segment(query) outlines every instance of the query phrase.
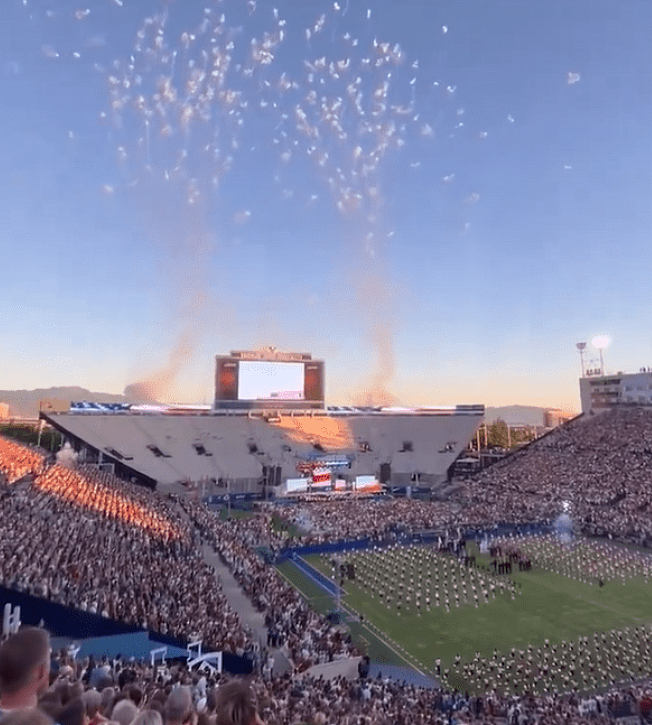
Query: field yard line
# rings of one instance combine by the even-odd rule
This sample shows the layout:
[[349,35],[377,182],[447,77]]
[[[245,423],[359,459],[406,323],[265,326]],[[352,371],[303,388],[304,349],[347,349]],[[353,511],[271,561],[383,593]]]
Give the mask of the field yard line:
[[[285,574],[277,567],[275,567],[277,572],[283,577],[288,584],[298,590],[302,597],[309,601],[317,597],[312,597],[307,594],[303,590],[299,585],[294,583],[290,578],[290,577]],[[327,593],[325,589],[319,585],[323,589],[324,593],[323,595],[324,599],[333,599],[333,595]],[[298,567],[296,567],[297,571],[304,575],[308,580],[308,575],[304,571]]]
[[[417,666],[422,663],[413,657],[414,662],[411,662],[397,649],[398,645],[378,629],[370,623],[368,624],[366,622],[361,623],[363,628],[371,635],[380,641],[397,655],[413,669],[423,676],[428,676]],[[349,615],[353,614],[359,617],[359,613],[341,600],[340,605]],[[310,562],[306,561],[304,557],[300,557],[306,566],[310,568],[315,568]],[[323,587],[323,584],[314,577],[308,573],[308,576]],[[339,587],[342,595],[348,594],[343,587]],[[323,575],[337,587],[338,585],[325,575]],[[299,571],[304,571],[300,568]]]
[[[298,590],[301,595],[308,601],[314,598],[310,596],[306,592],[302,590],[300,586],[294,582],[278,568],[276,568],[277,573],[281,575],[294,589]],[[332,595],[324,594],[324,598],[332,599]],[[303,573],[301,569],[297,570]]]
[[[337,597],[337,589],[339,589],[341,595],[347,593],[342,586],[339,586],[328,577],[318,572],[322,576],[328,580],[332,584],[336,591],[332,592],[328,591],[323,582],[316,577],[309,571],[298,566],[294,563],[295,559],[289,559],[297,569],[316,583],[320,587],[325,590],[330,597]],[[317,571],[304,557],[300,556],[299,558],[307,569],[314,569]]]
[[[645,623],[646,620],[636,617],[633,615],[621,612],[607,605],[597,602],[593,600],[585,600],[597,606],[601,607],[619,614],[620,615],[624,616],[639,622]],[[582,598],[581,595],[578,595],[577,598]]]
[[[396,649],[396,643],[386,637],[386,635],[380,633],[380,630],[376,631],[376,626],[372,630],[365,620],[365,622],[361,623],[363,628],[372,636],[381,642],[405,662],[409,665],[410,668],[415,670],[424,677],[431,677],[431,675],[426,673],[419,668],[415,663],[421,664],[415,657],[413,663],[405,657],[400,651]],[[356,611],[351,609],[348,605],[342,604],[340,605],[350,614],[352,613],[358,616],[360,615]]]
[[[369,627],[364,621],[362,625],[366,632],[380,641],[402,660],[412,669],[416,670],[420,674],[425,677],[430,677],[430,675],[425,673],[421,669],[408,659],[396,648],[397,644],[380,634],[380,629],[377,633]],[[289,579],[286,575],[277,568],[277,572],[292,586],[299,591],[306,600],[310,601],[310,597],[296,584]],[[346,605],[342,601],[339,605],[350,615],[354,614],[359,617],[359,614]],[[306,573],[303,569],[296,567],[304,576],[309,577],[323,588],[323,585],[315,578]],[[334,595],[324,595],[330,598]],[[306,562],[311,567],[310,563]]]
[[[574,597],[577,598],[618,614],[639,622],[645,623],[647,620],[642,619],[627,613],[619,611],[605,604],[584,598],[580,593]],[[533,583],[545,587],[550,590],[555,590],[555,587],[552,586],[541,580],[536,580],[531,582]]]

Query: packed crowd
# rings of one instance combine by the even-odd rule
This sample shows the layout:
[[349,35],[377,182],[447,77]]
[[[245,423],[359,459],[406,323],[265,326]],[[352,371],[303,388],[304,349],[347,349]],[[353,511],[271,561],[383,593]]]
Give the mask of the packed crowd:
[[348,637],[344,637],[338,628],[311,609],[297,590],[286,582],[272,565],[256,553],[256,548],[269,542],[269,537],[274,536],[270,513],[255,517],[222,521],[208,511],[204,505],[186,499],[181,502],[194,524],[202,533],[203,538],[218,552],[233,574],[241,588],[260,612],[264,613],[268,637],[267,644],[282,648],[293,663],[296,671],[301,672],[316,664],[327,662],[356,655],[357,651]]
[[554,521],[566,505],[570,505],[572,516],[585,533],[652,545],[652,411],[641,407],[615,409],[591,418],[582,418],[560,427],[467,481],[461,494],[446,502],[432,502],[401,500],[356,499],[324,501],[304,500],[293,506],[273,505],[275,515],[285,520],[289,528],[299,528],[302,533],[289,537],[291,544],[319,543],[324,541],[370,537],[381,539],[397,529],[409,530],[428,529],[462,525],[491,526],[500,521],[520,523]]
[[362,498],[356,499],[325,501],[303,501],[294,506],[274,505],[271,509],[274,515],[305,532],[299,536],[295,535],[293,543],[307,544],[346,539],[372,538],[383,539],[396,530],[420,530],[444,527],[455,520],[456,506],[447,502],[431,502],[403,499],[391,499]]
[[4,481],[12,483],[27,475],[36,474],[42,471],[45,466],[45,452],[19,444],[7,438],[0,436],[0,482]]
[[461,515],[464,521],[490,524],[497,521],[530,521],[553,520],[561,513],[563,501],[570,502],[572,516],[587,533],[652,542],[652,518],[650,514],[652,498],[652,411],[642,408],[617,408],[588,419],[583,418],[562,426],[534,442],[524,449],[495,464],[467,483]]
[[215,578],[214,570],[208,566],[174,506],[162,498],[148,497],[134,486],[112,478],[109,474],[82,470],[74,471],[55,464],[29,480],[0,486],[0,584],[65,605],[187,640],[199,636],[210,646],[233,651],[247,644],[248,638]]
[[[312,665],[358,653],[337,627],[315,613],[256,550],[262,546],[274,551],[288,545],[368,537],[385,541],[398,531],[443,528],[465,523],[493,525],[496,521],[537,522],[557,518],[564,502],[570,502],[573,517],[587,532],[652,540],[648,506],[652,492],[648,462],[652,456],[652,413],[630,408],[566,425],[469,481],[461,503],[399,500],[304,501],[294,508],[272,504],[255,517],[222,521],[197,502],[181,499],[182,515],[175,505],[96,470],[46,466],[44,455],[0,438],[0,580],[6,586],[187,640],[199,636],[207,646],[238,652],[250,641],[201,554],[201,541],[219,553],[255,606],[265,615],[270,644],[283,647],[295,665],[293,677],[257,677],[252,681],[262,717],[268,725],[296,723],[362,725],[376,720],[382,724],[501,722],[520,725],[579,722],[611,722],[614,717],[652,713],[652,694],[639,684],[582,699],[575,692],[615,685],[602,663],[608,658],[619,665],[620,679],[638,681],[651,671],[652,632],[646,627],[600,633],[584,640],[454,663],[465,682],[473,682],[483,694],[480,698],[439,690],[425,690],[380,679],[357,682],[311,680],[300,675]],[[124,684],[125,663],[80,663],[61,656],[54,665],[67,673],[67,691],[58,680],[59,699],[47,712],[61,725],[68,725],[60,710],[73,699],[92,700],[89,720],[98,725],[100,716],[127,725],[151,706],[162,715],[168,696],[187,685],[195,718],[218,725],[215,680],[178,669],[130,665],[130,681]],[[420,552],[401,550],[388,568],[367,554],[358,559],[359,573],[388,607],[409,607],[419,613],[435,606],[481,605],[497,594],[496,579],[449,561],[425,571]],[[590,578],[617,579],[625,569],[640,576],[642,563],[634,556],[622,560],[620,570],[598,574],[599,552],[591,552],[577,561],[563,551],[547,556],[540,546],[523,543],[525,555],[569,577],[590,558]],[[534,682],[547,682],[547,693],[539,697],[507,697],[508,682],[531,690]],[[133,719],[113,717],[117,700],[134,700]],[[403,574],[390,590],[393,570]],[[453,672],[439,672],[446,683]],[[135,686],[134,699],[125,685]]]
[[319,725],[410,725],[415,722],[421,725],[605,725],[629,716],[640,722],[649,722],[652,709],[652,692],[648,681],[583,697],[573,692],[562,695],[504,697],[489,688],[479,696],[439,689],[426,689],[381,677],[350,680],[341,677],[331,680],[285,676],[267,681],[255,674],[246,682],[223,675],[189,671],[184,664],[163,664],[156,666],[119,657],[77,660],[64,650],[50,657],[48,636],[42,630],[26,629],[0,645],[0,725],[50,725],[53,721],[61,725],[183,725],[292,725],[300,723]]
[[253,685],[262,719],[266,725],[290,725],[296,723],[308,723],[316,725],[409,725],[541,725],[604,725],[623,717],[649,715],[652,702],[649,684],[610,690],[595,696],[582,697],[574,693],[558,696],[502,697],[490,689],[478,696],[442,689],[426,689],[380,677],[356,682],[339,679],[331,681],[308,679],[302,681],[280,680],[270,683],[255,681]]
[[[199,636],[209,646],[236,652],[247,648],[251,643],[215,580],[214,572],[205,562],[198,544],[202,536],[222,557],[256,607],[265,614],[270,643],[283,648],[298,670],[355,653],[355,648],[326,619],[312,611],[298,593],[254,552],[261,545],[279,548],[287,542],[284,534],[271,526],[271,513],[245,520],[219,521],[201,505],[182,498],[186,513],[183,521],[175,505],[91,467],[74,469],[56,464],[42,470],[19,486],[5,485],[0,513],[0,580],[4,585],[77,608],[187,640]],[[4,455],[3,462],[22,460],[23,448],[17,445]]]
[[149,535],[170,541],[181,537],[182,527],[178,515],[162,504],[162,499],[145,494],[141,488],[119,480],[107,473],[88,467],[75,470],[59,465],[53,465],[35,478],[36,487],[51,494],[57,498],[71,503],[79,512],[88,511],[96,513],[104,519],[116,519],[132,527],[145,529]]

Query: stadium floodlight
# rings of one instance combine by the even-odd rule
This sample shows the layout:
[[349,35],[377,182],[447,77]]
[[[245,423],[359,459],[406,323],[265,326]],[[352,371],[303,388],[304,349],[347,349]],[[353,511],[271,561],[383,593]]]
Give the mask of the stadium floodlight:
[[592,339],[592,343],[593,347],[599,350],[600,356],[600,369],[601,375],[604,375],[603,350],[608,347],[611,342],[611,338],[607,335],[597,335]]
[[597,335],[592,340],[592,344],[594,348],[599,349],[603,349],[609,346],[611,342],[611,338],[607,335]]
[[585,376],[584,359],[584,352],[586,348],[587,344],[586,342],[579,342],[575,344],[580,354],[581,366],[581,373],[583,378]]

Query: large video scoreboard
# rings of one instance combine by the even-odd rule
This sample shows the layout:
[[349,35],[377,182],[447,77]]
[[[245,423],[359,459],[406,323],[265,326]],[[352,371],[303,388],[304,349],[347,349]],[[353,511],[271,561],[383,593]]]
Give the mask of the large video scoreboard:
[[260,351],[233,351],[229,356],[216,356],[216,381],[215,408],[256,408],[289,409],[324,408],[324,361],[313,360],[309,353],[281,353],[272,348],[266,348]]

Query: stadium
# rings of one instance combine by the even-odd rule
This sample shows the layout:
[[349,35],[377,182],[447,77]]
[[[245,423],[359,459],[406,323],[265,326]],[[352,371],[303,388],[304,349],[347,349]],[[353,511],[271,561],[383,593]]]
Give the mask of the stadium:
[[[649,280],[652,252],[649,97],[651,2],[588,2],[277,0],[5,0],[2,4],[2,321],[0,339],[0,725],[629,725],[652,722],[652,369],[634,360],[652,314]],[[611,333],[624,345],[610,358]],[[570,370],[580,362],[579,392]]]
[[76,404],[43,402],[41,417],[64,436],[81,460],[116,472],[139,483],[165,491],[182,484],[199,486],[216,494],[225,492],[267,498],[274,492],[330,490],[353,491],[382,485],[396,489],[409,486],[437,489],[450,477],[449,469],[473,436],[485,413],[482,405],[429,408],[327,407],[324,400],[324,363],[305,353],[282,353],[270,348],[259,351],[236,351],[216,359],[215,403],[212,409],[185,408],[181,406]]
[[[189,688],[189,711],[209,717],[222,685],[244,674],[264,723],[349,722],[353,719],[417,718],[424,722],[624,722],[651,712],[652,576],[649,459],[652,442],[652,414],[647,406],[614,403],[563,424],[453,488],[442,485],[455,458],[463,454],[482,418],[482,406],[436,409],[328,408],[323,403],[323,362],[316,362],[317,377],[307,387],[305,371],[279,391],[278,367],[297,355],[266,351],[217,357],[215,405],[210,409],[43,402],[41,419],[61,433],[66,442],[57,455],[4,438],[0,440],[2,495],[2,583],[5,638],[21,623],[46,626],[56,646],[52,665],[67,673],[66,688],[56,678],[41,707],[63,724],[70,702],[101,699],[101,714],[110,719],[120,700],[132,698],[122,676],[139,692],[132,716],[144,708],[143,694],[164,706],[177,684]],[[239,364],[254,357],[267,382],[238,385],[223,374],[225,364],[247,381],[247,367]],[[303,353],[300,367],[315,362]]]

